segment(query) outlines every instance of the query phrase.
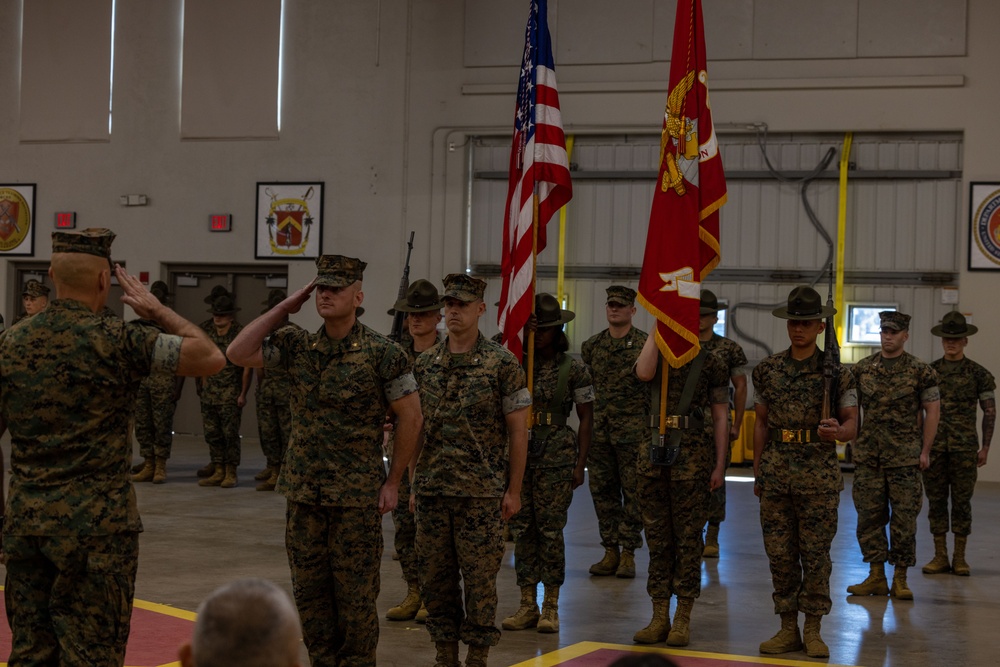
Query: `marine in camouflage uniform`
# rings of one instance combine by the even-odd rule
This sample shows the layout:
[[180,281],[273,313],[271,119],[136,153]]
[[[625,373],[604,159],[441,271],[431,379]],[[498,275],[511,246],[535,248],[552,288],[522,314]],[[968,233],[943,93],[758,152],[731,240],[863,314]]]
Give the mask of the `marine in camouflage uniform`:
[[[659,428],[663,362],[653,334],[644,345],[636,364],[635,375],[655,386],[651,400],[647,404],[657,423],[656,428],[647,431],[648,447],[641,448],[637,457],[638,495],[650,557],[647,588],[653,607],[653,617],[649,625],[635,634],[634,641],[645,644],[665,641],[672,646],[687,646],[690,636],[690,614],[701,589],[702,529],[705,523],[710,492],[720,486],[724,478],[728,443],[728,370],[720,358],[702,350],[697,357],[679,368],[670,367],[668,373],[666,411],[668,422],[663,436]],[[679,432],[679,451],[673,463],[653,464],[653,449],[662,450],[677,437]],[[697,364],[702,366],[695,380],[689,406],[681,413],[682,398],[688,378]],[[677,595],[677,605],[672,626],[669,617],[670,598]],[[706,428],[705,421],[712,421],[714,431]]]
[[[158,484],[166,482],[166,461],[170,458],[172,445],[172,426],[178,393],[176,376],[169,373],[153,373],[141,380],[136,394],[134,412],[134,425],[135,435],[140,447],[140,454],[143,458],[143,464],[132,478],[133,482],[152,482]],[[150,292],[165,306],[168,302],[169,294],[167,285],[161,281],[156,281],[150,286]],[[147,320],[136,320],[148,326],[159,327],[157,323]]]
[[[403,298],[398,300],[388,314],[394,315],[396,311],[405,313],[403,330],[410,335],[401,336],[400,344],[406,353],[411,370],[420,353],[441,341],[436,326],[441,320],[441,309],[444,303],[435,285],[424,279],[418,279],[409,285]],[[415,620],[419,623],[426,622],[427,610],[421,602],[415,540],[416,536],[416,522],[414,513],[410,511],[408,500],[411,492],[409,474],[405,474],[401,483],[400,496],[407,502],[401,502],[393,512],[394,534],[394,548],[399,560],[404,580],[407,584],[407,594],[401,603],[387,610],[386,618],[390,620]],[[394,425],[390,423],[386,444],[387,456],[393,459]]]
[[[521,510],[510,522],[515,544],[515,568],[521,599],[520,608],[501,623],[504,630],[518,630],[537,627],[539,632],[552,633],[559,631],[558,603],[560,589],[565,579],[565,547],[563,534],[574,489],[583,483],[593,424],[594,387],[589,371],[585,365],[566,354],[570,346],[562,327],[576,316],[572,311],[561,309],[558,299],[548,294],[537,294],[535,300],[535,315],[533,399],[534,415],[526,470],[521,492]],[[566,422],[575,404],[580,421],[579,436]],[[541,615],[536,602],[538,582],[544,584],[544,598]]]
[[420,355],[415,366],[424,418],[424,441],[416,463],[413,491],[416,496],[418,565],[422,595],[428,611],[427,626],[437,651],[437,666],[458,667],[458,640],[470,645],[466,666],[485,667],[490,646],[497,644],[500,634],[495,625],[497,599],[496,578],[504,552],[502,524],[518,511],[526,453],[527,421],[531,401],[522,367],[510,352],[484,338],[477,328],[485,308],[482,297],[487,283],[463,274],[450,274],[444,279],[445,313],[449,337]]
[[[356,320],[355,309],[364,297],[360,286],[366,264],[356,258],[325,254],[318,259],[316,280],[246,326],[228,350],[234,362],[267,369],[284,368],[291,378],[292,434],[276,486],[287,498],[286,544],[295,599],[302,621],[303,636],[313,667],[375,666],[379,631],[376,601],[380,587],[379,570],[382,553],[381,515],[396,506],[399,483],[420,429],[420,411],[416,385],[401,347]],[[300,309],[315,287],[317,311],[325,323],[315,334],[288,326],[271,333],[277,322]],[[402,460],[394,461],[387,478],[381,450],[383,421],[390,404],[400,420],[396,441]]]
[[[286,370],[279,368],[256,369],[257,380],[255,398],[255,405],[260,443],[266,462],[265,468],[254,476],[259,483],[255,490],[262,491],[271,491],[275,489],[278,475],[291,434],[290,377]],[[286,298],[285,291],[274,288],[263,303],[265,313]],[[297,324],[290,323],[286,317],[277,325],[277,329],[287,326],[302,329]]]
[[39,281],[34,279],[26,281],[22,290],[22,302],[25,312],[21,319],[25,317],[29,317],[42,311],[47,307],[49,300],[50,288]]
[[631,324],[635,311],[635,290],[615,284],[607,288],[606,316],[610,327],[590,338],[581,346],[581,357],[590,369],[595,384],[594,425],[593,441],[588,456],[589,487],[597,516],[601,543],[605,550],[603,559],[591,566],[589,573],[600,576],[616,575],[623,578],[635,577],[634,551],[642,546],[642,519],[636,497],[636,459],[648,435],[649,386],[637,379],[632,369],[648,335]]
[[818,293],[807,287],[797,287],[790,294],[787,306],[773,311],[775,316],[786,320],[791,347],[760,362],[753,371],[755,413],[754,446],[755,493],[760,497],[760,520],[774,588],[774,611],[781,616],[782,626],[778,633],[759,647],[763,654],[779,654],[803,649],[798,627],[798,612],[805,612],[805,652],[811,657],[829,657],[829,650],[820,635],[821,616],[831,613],[829,580],[832,572],[831,545],[836,534],[839,495],[844,486],[836,450],[836,440],[850,441],[856,433],[857,399],[854,378],[846,368],[838,365],[832,378],[837,399],[833,418],[823,419],[824,408],[825,352],[817,348],[816,337],[826,329],[823,320],[836,312],[832,306],[823,306]]
[[[719,305],[716,295],[709,290],[702,290],[700,304],[699,340],[702,348],[722,359],[729,371],[732,394],[731,408],[734,413],[734,420],[729,426],[729,443],[738,440],[744,418],[747,394],[747,359],[741,346],[734,341],[714,333],[713,329],[718,320],[718,311],[727,308]],[[708,525],[705,537],[704,557],[715,558],[719,557],[719,548],[718,537],[720,525],[726,519],[726,486],[724,480],[722,486],[711,493],[708,512]],[[731,452],[727,459],[727,468],[731,458]]]
[[[855,595],[891,595],[899,599],[913,599],[906,580],[906,569],[916,564],[916,520],[922,504],[921,470],[927,469],[940,415],[940,397],[937,371],[902,349],[908,335],[910,316],[896,311],[881,311],[881,350],[855,364],[852,371],[856,379],[862,419],[859,435],[853,454],[855,464],[853,497],[858,516],[857,535],[864,561],[870,564],[870,575],[864,582],[847,587],[848,593]],[[884,570],[885,561],[895,566],[892,587],[888,587]],[[889,540],[884,531],[889,524]]]
[[[214,469],[212,474],[198,483],[202,486],[220,486],[224,488],[232,488],[238,485],[237,471],[241,458],[240,425],[242,413],[250,383],[251,370],[237,366],[227,359],[226,367],[217,374],[199,379],[197,385],[206,440],[209,446],[210,459]],[[231,296],[223,295],[214,301],[210,310],[214,323],[207,331],[209,337],[224,354],[241,329],[241,325],[234,321],[233,316],[239,309]]]
[[[923,573],[934,574],[951,571],[964,577],[972,573],[965,557],[966,540],[971,531],[972,510],[971,501],[977,477],[977,468],[986,464],[996,420],[995,379],[987,369],[965,356],[964,351],[969,337],[977,332],[979,328],[967,323],[962,313],[952,312],[946,315],[940,324],[930,330],[933,335],[941,337],[944,356],[930,365],[939,374],[941,399],[941,418],[930,456],[930,466],[923,471],[923,482],[928,501],[928,517],[935,546],[935,556],[923,569]],[[954,536],[954,560],[949,564],[946,540],[949,525],[949,496],[951,500],[950,526]],[[976,427],[977,403],[983,410],[981,447]]]
[[209,372],[222,366],[223,359],[195,326],[160,305],[135,278],[115,270],[127,304],[168,331],[97,314],[110,286],[109,256],[114,234],[106,229],[89,229],[79,233],[53,233],[52,273],[59,297],[44,311],[0,335],[0,433],[9,426],[11,434],[11,476],[2,537],[6,610],[12,633],[11,665],[86,665],[118,667],[123,664],[130,625],[141,523],[129,474],[131,447],[127,427],[137,380],[153,372]]

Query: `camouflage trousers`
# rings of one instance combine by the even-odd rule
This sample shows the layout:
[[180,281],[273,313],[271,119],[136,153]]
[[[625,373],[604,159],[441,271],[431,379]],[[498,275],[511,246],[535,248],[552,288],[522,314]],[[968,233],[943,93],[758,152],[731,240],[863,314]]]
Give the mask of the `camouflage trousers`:
[[201,408],[205,437],[209,447],[210,459],[213,463],[239,465],[241,452],[240,436],[241,408],[234,403],[228,404],[209,404],[202,402]]
[[379,627],[376,601],[380,588],[380,566],[383,546],[381,519],[376,508],[332,507],[317,506],[288,501],[286,516],[286,546],[291,573],[294,596],[301,620],[304,641],[313,667],[375,667]]
[[595,438],[588,453],[587,465],[589,486],[597,517],[602,546],[609,548],[622,547],[633,551],[641,547],[643,523],[636,497],[636,460],[642,442],[621,443],[613,445],[606,440]]
[[957,451],[932,451],[930,457],[930,466],[928,470],[923,471],[923,483],[928,502],[928,516],[931,534],[943,534],[949,532],[949,495],[951,501],[950,524],[951,532],[960,536],[967,536],[971,534],[972,512],[971,501],[978,474],[977,462],[978,454],[977,450]]
[[410,511],[408,506],[411,490],[408,474],[404,473],[402,480],[399,487],[397,508],[392,512],[392,516],[395,530],[394,537],[394,548],[398,556],[404,579],[407,583],[417,583],[419,579],[415,541],[417,532],[415,515]]
[[258,422],[258,431],[261,448],[268,466],[273,468],[281,466],[289,440],[291,431],[291,410],[289,404],[275,404],[260,400],[258,393],[256,404],[256,414]]
[[104,536],[22,536],[4,535],[3,558],[6,567],[5,596],[6,612],[12,634],[12,650],[7,664],[13,667],[44,665],[83,665],[99,667],[120,667],[124,663],[126,646],[129,634],[138,556],[138,533],[124,533]]
[[428,610],[427,628],[433,641],[440,642],[460,640],[468,645],[491,646],[498,644],[500,632],[495,623],[497,600],[496,579],[505,551],[500,498],[482,498],[431,496],[417,496],[416,540],[422,599]]
[[703,542],[702,531],[706,518],[709,493],[708,480],[675,481],[669,478],[670,469],[661,469],[658,477],[638,476],[638,497],[650,556],[647,591],[651,598],[668,598],[672,596],[696,598],[700,596]]
[[511,519],[510,526],[515,545],[515,567],[518,587],[534,586],[540,582],[548,586],[562,586],[565,578],[565,546],[563,533],[573,495],[572,480],[573,468],[530,468],[525,471],[521,495],[521,510]]
[[839,492],[802,495],[764,493],[760,499],[760,518],[765,549],[769,560],[774,590],[772,597],[776,614],[799,611],[815,615],[829,615],[832,606],[829,583],[832,570],[830,551],[837,529]]
[[134,413],[135,435],[140,447],[140,455],[145,458],[170,458],[172,443],[172,423],[176,405],[172,392],[159,392],[140,386],[137,394]]
[[[858,516],[857,531],[858,542],[865,562],[872,563],[888,562],[895,566],[910,567],[916,565],[916,522],[922,503],[922,489],[920,472],[917,466],[886,468],[858,464],[855,469],[852,495]],[[889,539],[887,540],[885,529],[889,525]]]

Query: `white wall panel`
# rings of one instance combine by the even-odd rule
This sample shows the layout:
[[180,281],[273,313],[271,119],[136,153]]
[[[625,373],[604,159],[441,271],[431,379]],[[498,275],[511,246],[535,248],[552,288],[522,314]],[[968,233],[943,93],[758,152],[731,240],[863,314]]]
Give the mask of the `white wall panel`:
[[[964,56],[966,51],[966,31],[967,11],[966,2],[942,2],[938,0],[865,0],[859,3],[858,26],[858,56],[863,57],[891,57]],[[890,24],[893,29],[886,29]]]

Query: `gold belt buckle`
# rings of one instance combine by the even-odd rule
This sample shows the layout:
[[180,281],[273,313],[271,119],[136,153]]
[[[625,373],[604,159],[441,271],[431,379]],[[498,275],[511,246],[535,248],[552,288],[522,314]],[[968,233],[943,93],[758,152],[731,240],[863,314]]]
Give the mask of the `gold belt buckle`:
[[675,415],[670,415],[665,418],[665,425],[667,428],[678,429],[679,427],[679,416]]
[[797,430],[786,429],[782,429],[781,433],[782,435],[782,443],[801,443],[801,431]]

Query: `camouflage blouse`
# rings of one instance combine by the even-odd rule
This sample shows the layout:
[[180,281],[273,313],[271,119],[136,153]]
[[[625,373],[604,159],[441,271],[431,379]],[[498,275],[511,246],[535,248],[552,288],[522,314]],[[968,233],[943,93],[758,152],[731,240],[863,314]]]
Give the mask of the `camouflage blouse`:
[[[529,457],[527,466],[531,468],[575,467],[578,459],[577,438],[575,431],[568,425],[556,425],[549,427],[535,427],[533,432],[536,439],[544,436],[544,450],[539,457]],[[543,359],[536,355],[534,363],[533,404],[535,410],[544,411],[551,407],[557,390],[561,359],[567,356],[561,352],[557,357],[550,359]],[[594,389],[589,370],[582,362],[571,358],[567,391],[558,409],[559,413],[568,417],[576,404],[592,403],[594,399]]]
[[931,367],[938,373],[941,398],[941,417],[933,447],[934,451],[977,451],[980,445],[976,422],[977,410],[980,401],[995,399],[995,381],[993,376],[986,368],[966,357],[956,362],[949,362],[942,358],[932,363]]
[[[202,378],[200,385],[200,397],[202,402],[211,405],[235,405],[242,390],[243,368],[234,364],[227,358],[224,368],[214,375]],[[225,335],[219,335],[213,325],[206,330],[210,339],[217,345],[224,355],[229,345],[243,327],[234,321]]]
[[[258,369],[260,376],[256,389],[256,400],[258,404],[262,403],[271,405],[286,406],[290,404],[291,378],[288,369],[279,365],[264,369]],[[288,323],[277,329],[278,331],[288,326],[299,331],[304,331],[298,324]]]
[[416,361],[414,373],[419,386],[424,422],[424,443],[415,469],[414,490],[417,495],[437,496],[502,497],[506,486],[508,463],[508,434],[505,416],[531,404],[523,369],[511,352],[480,335],[473,349],[461,355],[454,355],[448,350],[448,338],[424,352]]
[[128,434],[128,422],[138,381],[152,372],[176,373],[182,340],[146,325],[98,316],[79,301],[59,298],[35,316],[6,330],[0,338],[0,413],[11,434],[11,469],[4,532],[14,535],[104,535],[142,530],[129,470],[132,447]]
[[294,502],[326,506],[375,507],[385,476],[382,448],[384,418],[390,403],[417,391],[404,351],[396,344],[357,321],[344,340],[331,340],[322,326],[315,334],[296,327],[283,327],[272,334],[262,345],[265,371],[277,368],[288,370],[291,388],[292,431],[276,489]]
[[626,335],[619,339],[613,338],[607,329],[585,341],[581,349],[581,357],[590,369],[595,389],[594,416],[594,438],[611,444],[640,442],[646,440],[648,433],[648,406],[650,398],[649,385],[639,380],[633,372],[633,368],[647,338],[647,333],[633,326]]

